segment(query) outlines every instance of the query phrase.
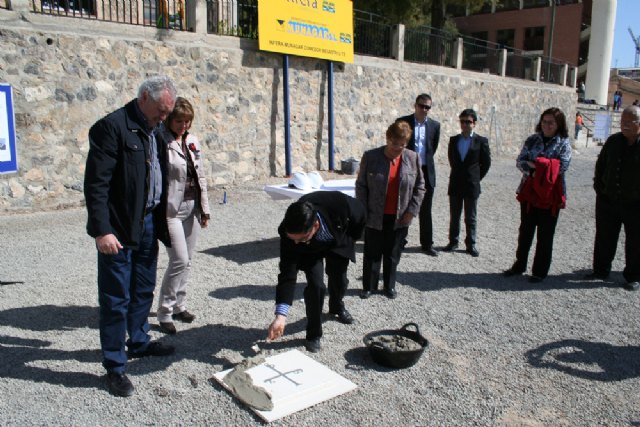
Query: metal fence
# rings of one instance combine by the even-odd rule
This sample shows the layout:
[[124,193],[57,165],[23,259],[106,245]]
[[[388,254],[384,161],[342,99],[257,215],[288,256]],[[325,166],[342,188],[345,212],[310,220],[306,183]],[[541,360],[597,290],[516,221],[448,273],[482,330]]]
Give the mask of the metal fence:
[[548,83],[552,83],[560,85],[564,85],[563,74],[564,64],[560,63],[549,58],[542,58],[541,65],[540,76],[540,80]]
[[383,17],[370,13],[354,10],[354,53],[382,57],[391,57],[391,41],[392,25],[387,23]]
[[[105,21],[183,31],[194,31],[196,9],[194,1],[184,0],[32,0],[33,12],[52,15]],[[207,21],[207,32],[211,34],[226,35],[254,39],[258,39],[258,0],[206,0]],[[405,29],[404,46],[404,60],[453,67],[457,35],[426,26]],[[394,26],[383,16],[354,9],[354,54],[392,58],[392,35]],[[500,75],[500,58],[505,47],[488,41],[463,36],[463,69]],[[507,47],[506,76],[529,80],[536,79],[536,57],[524,55],[522,51]],[[549,83],[564,85],[564,64],[549,58],[542,58],[540,80]],[[11,0],[0,0],[0,8],[11,9]]]
[[177,30],[187,30],[185,15],[184,0],[32,0],[33,12],[53,15],[96,20]]
[[442,32],[430,27],[424,27],[414,28],[405,30],[404,59],[413,62],[426,63],[444,66],[453,66],[453,55],[455,43],[455,38],[450,34]]
[[492,46],[489,42],[467,37],[463,37],[463,57],[462,68],[469,70],[494,74],[500,74],[499,63],[500,54],[502,50]]
[[258,4],[257,0],[207,0],[207,33],[212,34],[225,35],[256,39],[258,38]]
[[523,55],[521,51],[508,51],[507,56],[506,70],[505,75],[511,77],[527,80],[535,80],[536,74],[536,58],[531,56]]

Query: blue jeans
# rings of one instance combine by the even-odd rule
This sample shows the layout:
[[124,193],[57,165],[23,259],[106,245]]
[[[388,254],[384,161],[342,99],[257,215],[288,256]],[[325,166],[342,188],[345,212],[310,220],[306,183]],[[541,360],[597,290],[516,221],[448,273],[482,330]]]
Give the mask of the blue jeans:
[[[125,342],[131,352],[144,351],[150,341],[148,317],[153,300],[153,293],[156,281],[158,246],[153,224],[153,214],[147,214],[144,219],[143,229],[138,250],[123,248],[115,255],[98,254],[98,291],[100,311],[99,329],[104,368],[109,372],[124,373],[127,360]],[[127,333],[130,339],[125,341]]]

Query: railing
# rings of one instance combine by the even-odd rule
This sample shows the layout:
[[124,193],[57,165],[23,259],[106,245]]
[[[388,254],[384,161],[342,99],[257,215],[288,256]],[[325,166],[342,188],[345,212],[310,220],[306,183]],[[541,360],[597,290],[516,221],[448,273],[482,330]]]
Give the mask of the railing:
[[464,69],[488,73],[495,74],[499,74],[499,55],[501,50],[488,46],[488,42],[479,43],[477,39],[463,38],[463,59],[462,68]]
[[183,0],[57,0],[33,0],[33,12],[53,15],[96,20],[177,30],[186,30],[185,10]]
[[549,58],[542,58],[542,61],[540,73],[540,80],[549,83],[554,83],[560,85],[564,85],[563,74],[564,64],[560,63]]
[[378,16],[373,14],[354,10],[354,52],[358,54],[391,58],[391,39],[392,25],[386,23],[384,17]]
[[446,66],[453,66],[453,55],[455,43],[455,37],[447,33],[441,32],[430,27],[418,27],[420,28],[405,29],[404,59],[408,61]]
[[507,60],[505,74],[507,76],[527,80],[535,80],[536,76],[536,58],[531,56],[523,55],[521,51],[509,51],[507,54]]
[[207,33],[212,34],[225,35],[256,39],[258,38],[258,7],[257,0],[207,0]]

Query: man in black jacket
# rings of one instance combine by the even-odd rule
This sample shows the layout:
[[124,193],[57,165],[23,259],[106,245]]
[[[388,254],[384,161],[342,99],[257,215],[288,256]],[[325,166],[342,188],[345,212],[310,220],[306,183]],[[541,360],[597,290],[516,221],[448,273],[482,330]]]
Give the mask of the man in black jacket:
[[459,116],[461,133],[450,138],[448,149],[448,157],[451,168],[448,191],[450,202],[450,215],[449,242],[443,251],[451,251],[457,248],[460,229],[460,217],[464,204],[464,217],[466,228],[466,237],[465,241],[467,253],[475,257],[480,256],[476,246],[477,203],[481,190],[480,182],[487,173],[491,164],[490,151],[487,138],[480,136],[473,131],[477,120],[477,113],[472,109],[464,109]]
[[420,236],[420,244],[423,251],[429,256],[437,256],[437,252],[433,246],[432,204],[436,181],[436,177],[434,157],[438,147],[440,135],[440,123],[427,116],[432,106],[432,99],[430,95],[424,93],[417,96],[414,107],[415,113],[398,119],[407,122],[413,131],[411,138],[408,143],[407,148],[418,153],[420,159],[425,180],[425,193],[419,214]]
[[329,313],[337,316],[339,321],[346,324],[353,324],[353,318],[344,306],[343,299],[348,285],[347,270],[349,260],[355,263],[355,241],[361,237],[365,225],[366,215],[365,208],[359,201],[340,192],[331,192],[319,191],[304,196],[294,203],[290,205],[278,230],[280,237],[280,256],[278,282],[276,289],[276,315],[268,330],[268,340],[276,339],[283,335],[289,309],[293,302],[295,285],[298,271],[304,271],[307,279],[304,295],[307,322],[305,347],[311,352],[319,352],[322,333],[321,317],[326,289],[323,279],[324,260],[326,260],[326,272],[328,277],[329,303]]
[[586,277],[590,279],[607,279],[611,271],[612,263],[615,257],[620,231],[624,227],[626,240],[624,245],[625,261],[623,276],[626,282],[623,286],[627,291],[640,291],[640,107],[632,105],[624,109],[620,120],[621,132],[611,135],[607,140],[600,152],[595,167],[594,187],[596,194],[595,218],[596,230],[593,258],[593,272]]
[[86,165],[84,190],[88,215],[87,232],[95,241],[98,252],[98,291],[100,310],[99,330],[104,367],[107,371],[107,386],[111,393],[120,396],[131,396],[135,389],[125,374],[127,358],[168,355],[174,352],[174,348],[157,342],[150,342],[148,318],[155,286],[158,249],[157,238],[165,234],[166,227],[165,208],[162,202],[165,156],[164,142],[155,136],[156,127],[173,109],[176,97],[175,85],[167,76],[155,76],[142,83],[136,99],[96,122],[89,131],[90,148]]

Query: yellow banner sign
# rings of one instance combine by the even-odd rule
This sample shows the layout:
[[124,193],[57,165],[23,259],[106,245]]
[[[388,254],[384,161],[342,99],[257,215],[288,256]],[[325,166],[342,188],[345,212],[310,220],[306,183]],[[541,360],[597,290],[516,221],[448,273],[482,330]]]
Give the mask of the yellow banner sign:
[[353,63],[353,4],[351,0],[258,0],[259,48],[262,50],[325,59],[335,61]]

